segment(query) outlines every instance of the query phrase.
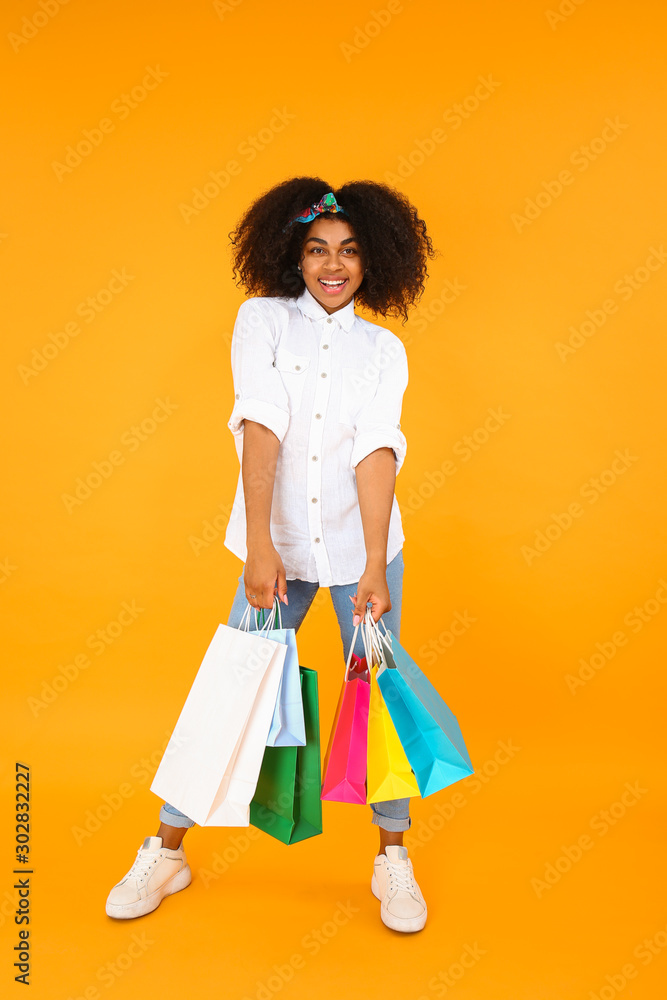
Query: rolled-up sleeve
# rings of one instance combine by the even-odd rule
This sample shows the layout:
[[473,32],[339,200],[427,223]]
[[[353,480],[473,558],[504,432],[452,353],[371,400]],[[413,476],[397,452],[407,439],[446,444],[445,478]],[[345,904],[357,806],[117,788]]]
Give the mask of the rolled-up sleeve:
[[289,424],[289,405],[287,393],[279,372],[274,365],[275,351],[275,321],[269,305],[259,297],[246,300],[239,309],[233,332],[231,347],[231,363],[235,398],[233,410],[228,425],[234,437],[243,435],[243,423],[245,419],[260,423],[269,428],[282,443]]
[[382,447],[393,448],[396,462],[396,475],[400,471],[406,456],[407,444],[400,422],[403,396],[408,383],[408,366],[405,348],[399,338],[393,335],[391,341],[379,349],[377,357],[380,374],[376,390],[372,397],[362,408],[357,419],[350,463],[352,469],[369,454]]

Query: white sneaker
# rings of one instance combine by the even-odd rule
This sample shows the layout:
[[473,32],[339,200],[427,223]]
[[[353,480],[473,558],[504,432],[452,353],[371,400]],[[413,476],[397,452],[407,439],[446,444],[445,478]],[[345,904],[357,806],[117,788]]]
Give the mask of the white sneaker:
[[162,837],[147,837],[137,853],[136,860],[125,877],[112,888],[106,903],[106,913],[111,917],[122,919],[133,918],[146,914],[157,908],[164,897],[187,887],[191,881],[191,872],[182,846],[175,850],[170,850],[162,847]]
[[408,857],[407,847],[396,845],[388,845],[385,854],[379,854],[375,859],[371,888],[374,895],[381,900],[381,918],[385,925],[397,931],[408,932],[419,931],[424,927],[427,916],[427,908],[421,891],[414,878],[412,861]]

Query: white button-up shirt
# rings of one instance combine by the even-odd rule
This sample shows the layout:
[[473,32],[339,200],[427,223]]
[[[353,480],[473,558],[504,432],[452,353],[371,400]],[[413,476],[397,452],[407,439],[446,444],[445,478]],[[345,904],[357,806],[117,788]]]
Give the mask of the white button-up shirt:
[[[283,561],[287,578],[315,582],[325,586],[357,583],[365,569],[366,553],[354,468],[372,451],[387,446],[394,450],[397,474],[405,460],[406,442],[400,423],[402,400],[408,380],[407,355],[401,340],[388,330],[362,318],[354,312],[354,300],[330,316],[306,288],[298,298],[254,297],[245,301],[239,309],[232,340],[231,355],[235,402],[228,425],[234,437],[240,463],[243,454],[244,418],[260,423],[272,430],[280,441],[271,511],[270,529],[272,540]],[[223,544],[244,562],[247,558],[245,505],[241,471]],[[388,532],[387,563],[396,556],[405,542],[398,503],[394,495]]]

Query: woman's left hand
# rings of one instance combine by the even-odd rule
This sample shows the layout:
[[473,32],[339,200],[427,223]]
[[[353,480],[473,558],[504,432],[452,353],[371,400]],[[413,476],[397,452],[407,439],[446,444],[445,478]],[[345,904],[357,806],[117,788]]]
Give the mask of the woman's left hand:
[[359,581],[357,592],[354,596],[350,598],[354,605],[354,612],[353,625],[356,626],[363,618],[367,609],[367,602],[372,604],[372,616],[375,622],[387,611],[392,607],[389,591],[386,579],[386,566],[380,567],[367,567]]

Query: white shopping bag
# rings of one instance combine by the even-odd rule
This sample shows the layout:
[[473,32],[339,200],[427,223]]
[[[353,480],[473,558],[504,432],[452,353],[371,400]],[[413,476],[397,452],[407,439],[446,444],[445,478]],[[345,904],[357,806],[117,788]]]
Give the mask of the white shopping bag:
[[151,790],[200,825],[249,825],[249,805],[255,791],[274,710],[287,647],[284,643],[225,625],[219,625],[199,669],[152,783]]

